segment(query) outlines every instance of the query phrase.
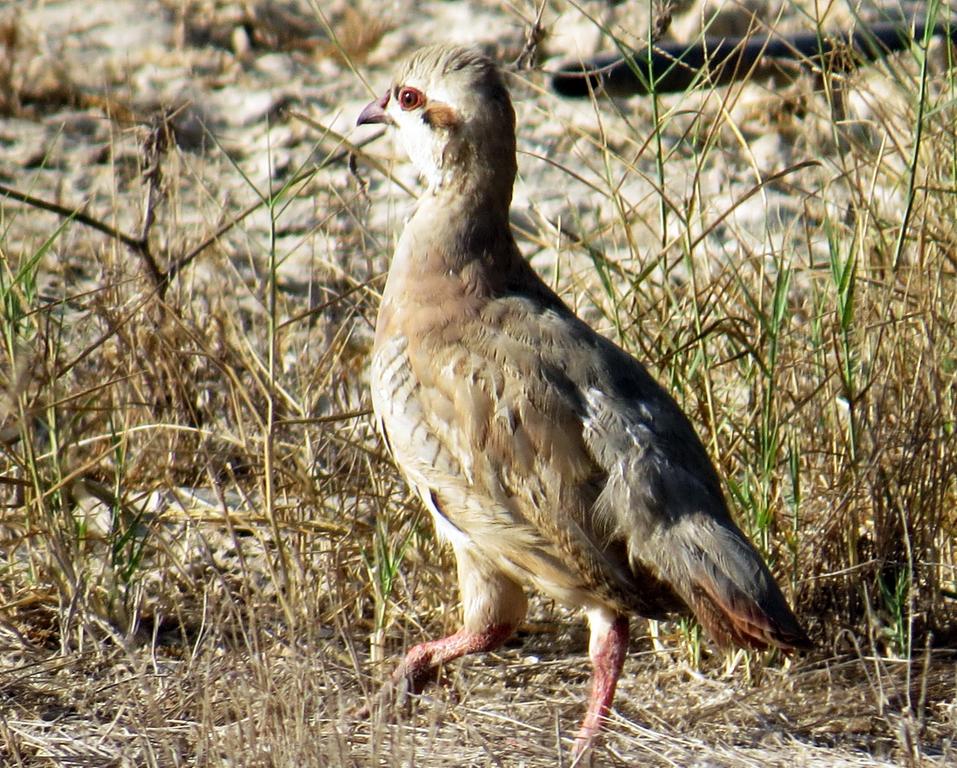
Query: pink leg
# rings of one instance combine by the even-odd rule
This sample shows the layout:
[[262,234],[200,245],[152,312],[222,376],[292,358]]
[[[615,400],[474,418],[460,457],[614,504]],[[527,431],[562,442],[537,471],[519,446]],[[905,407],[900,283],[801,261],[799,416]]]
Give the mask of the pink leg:
[[[379,706],[394,701],[396,693],[404,689],[417,694],[432,679],[442,664],[468,654],[492,650],[502,645],[520,624],[526,612],[526,600],[521,586],[502,572],[472,547],[456,547],[458,578],[463,607],[463,628],[451,636],[417,645],[411,648],[376,698]],[[372,701],[358,709],[352,717],[363,718],[370,716]]]
[[591,631],[589,652],[593,667],[592,686],[587,712],[577,735],[573,754],[577,761],[590,746],[600,730],[602,722],[610,710],[628,646],[629,626],[627,617],[615,615],[605,610],[588,615]]
[[418,693],[431,681],[442,664],[468,654],[493,650],[503,644],[514,631],[514,625],[489,625],[478,633],[463,628],[451,636],[417,645],[410,649],[392,676],[393,685],[407,681],[409,692]]

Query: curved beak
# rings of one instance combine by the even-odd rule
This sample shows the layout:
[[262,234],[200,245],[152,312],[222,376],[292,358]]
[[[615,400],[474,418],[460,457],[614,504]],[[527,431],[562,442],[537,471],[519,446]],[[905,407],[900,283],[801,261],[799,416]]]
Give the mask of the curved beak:
[[382,124],[394,124],[392,118],[386,113],[385,109],[389,101],[390,95],[390,91],[386,91],[384,95],[378,99],[371,102],[363,108],[358,117],[356,125],[371,124],[381,123]]

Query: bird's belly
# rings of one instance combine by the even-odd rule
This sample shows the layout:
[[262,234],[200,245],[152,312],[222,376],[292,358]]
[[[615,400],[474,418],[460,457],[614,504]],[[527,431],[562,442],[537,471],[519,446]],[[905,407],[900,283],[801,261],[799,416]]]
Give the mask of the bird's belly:
[[457,553],[463,550],[479,555],[518,583],[528,586],[563,604],[575,607],[590,607],[596,603],[594,590],[589,589],[578,571],[535,529],[520,519],[508,505],[502,505],[472,488],[450,486],[447,482],[448,476],[442,472],[431,473],[419,462],[414,470],[405,472],[406,478],[428,509],[439,538],[449,543]]
[[460,486],[453,490],[446,486],[440,493],[428,484],[421,485],[412,482],[430,513],[439,536],[450,543],[455,551],[468,550],[473,557],[477,554],[515,581],[540,592],[557,602],[573,607],[591,608],[604,603],[588,585],[568,557],[560,554],[553,543],[546,540],[537,529],[527,523],[511,505],[494,498],[473,487]]
[[477,553],[516,582],[529,586],[566,605],[589,608],[597,604],[594,588],[590,590],[575,564],[526,519],[517,500],[509,494],[500,481],[500,467],[493,466],[487,456],[473,454],[454,425],[445,427],[432,423],[435,415],[421,403],[419,388],[405,354],[407,343],[402,337],[393,337],[375,351],[370,371],[373,406],[377,421],[398,466],[431,514],[437,533],[457,551],[467,549],[473,555]]

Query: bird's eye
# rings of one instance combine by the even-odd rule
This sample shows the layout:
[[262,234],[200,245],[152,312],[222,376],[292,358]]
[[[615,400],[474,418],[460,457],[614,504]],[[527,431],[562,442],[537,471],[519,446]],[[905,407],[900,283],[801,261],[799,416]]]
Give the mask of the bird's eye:
[[401,108],[405,111],[413,110],[421,106],[424,102],[424,94],[420,91],[411,87],[403,87],[398,91],[397,100]]

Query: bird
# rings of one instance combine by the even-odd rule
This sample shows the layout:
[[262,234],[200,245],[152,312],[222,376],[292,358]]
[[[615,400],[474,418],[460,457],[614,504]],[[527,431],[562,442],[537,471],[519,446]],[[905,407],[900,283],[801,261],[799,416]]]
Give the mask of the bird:
[[361,111],[356,123],[391,125],[426,185],[396,244],[378,311],[369,374],[374,417],[389,452],[455,555],[463,623],[456,633],[411,647],[389,682],[419,693],[442,665],[461,656],[499,648],[524,621],[528,588],[585,613],[588,622],[591,687],[586,711],[573,746],[577,756],[591,748],[606,722],[628,648],[630,616],[663,619],[692,613],[717,642],[755,648],[808,649],[811,643],[760,555],[731,518],[715,468],[687,416],[638,360],[582,321],[524,260],[508,223],[516,166],[515,114],[502,71],[476,48],[439,44],[419,48],[400,65],[390,87]]

